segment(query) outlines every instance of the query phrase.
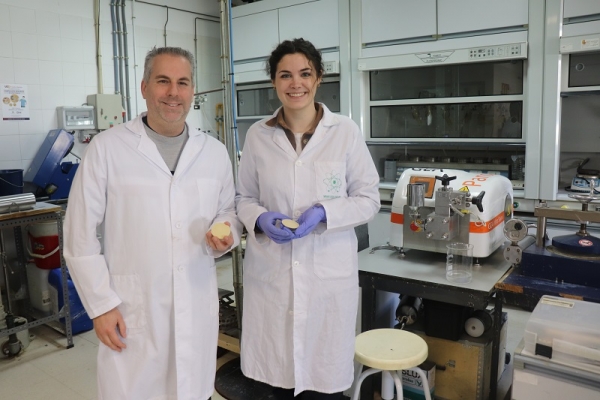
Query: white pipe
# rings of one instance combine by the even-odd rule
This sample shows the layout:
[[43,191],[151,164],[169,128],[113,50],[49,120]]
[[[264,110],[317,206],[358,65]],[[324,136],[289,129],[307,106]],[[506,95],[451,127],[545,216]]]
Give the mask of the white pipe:
[[125,87],[123,79],[124,71],[123,45],[123,34],[121,24],[121,14],[118,7],[121,7],[121,0],[116,0],[116,5],[115,9],[117,29],[118,60],[119,75],[120,91],[122,103],[122,109],[126,111]]
[[111,19],[112,27],[113,54],[114,81],[114,88],[115,94],[120,94],[119,78],[118,59],[117,48],[118,50],[117,43],[117,32],[115,18],[116,20],[115,9],[115,4],[113,0],[109,0],[110,2]]
[[125,76],[125,89],[126,117],[127,121],[131,120],[130,88],[129,75],[129,64],[127,36],[126,18],[125,7],[125,0],[121,0],[121,12],[122,28],[123,50],[124,70],[123,72]]
[[139,115],[138,102],[138,92],[137,87],[138,89],[137,70],[138,67],[136,57],[137,50],[136,52],[135,27],[135,12],[134,7],[135,1],[131,0],[132,2],[132,13],[131,17],[132,21],[132,36],[133,50],[134,70],[134,74],[135,96],[135,106],[136,116]]
[[[224,116],[223,133],[232,164],[234,183],[237,183],[238,167],[238,158],[236,134],[236,128],[234,124],[235,106],[233,99],[234,82],[233,77],[233,59],[231,41],[231,0],[221,0],[221,26],[222,66],[222,78],[225,85],[224,90],[223,115]],[[240,246],[233,249],[232,254],[233,283],[235,296],[236,311],[238,322],[238,329],[242,329],[243,302],[242,259]]]
[[94,0],[94,21],[95,25],[96,55],[97,79],[98,91],[99,95],[103,93],[103,81],[102,58],[101,51],[100,28],[100,0]]

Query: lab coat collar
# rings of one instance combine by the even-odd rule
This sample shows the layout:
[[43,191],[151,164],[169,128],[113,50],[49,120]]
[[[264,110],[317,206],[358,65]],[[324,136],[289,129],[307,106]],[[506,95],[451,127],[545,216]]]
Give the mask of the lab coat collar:
[[[131,132],[140,138],[138,149],[147,159],[158,167],[169,176],[172,176],[171,172],[164,161],[153,141],[148,137],[142,120],[147,114],[147,112],[143,112],[136,118],[125,123],[125,127]],[[188,133],[189,137],[187,142],[184,147],[179,160],[173,177],[176,179],[184,173],[189,167],[202,148],[207,139],[205,133],[191,126],[186,122],[188,126]]]
[[[285,134],[277,134],[276,131],[282,128],[277,124],[271,121],[277,121],[277,117],[282,107],[279,107],[270,118],[265,119],[260,123],[262,128],[272,132],[273,141],[284,151],[294,158],[298,157],[296,152]],[[337,125],[340,123],[339,118],[328,109],[323,103],[319,103],[323,110],[323,116],[321,120],[318,124],[313,134],[313,136],[307,144],[303,151],[303,152],[317,145],[323,138],[327,131],[327,129],[321,129]]]

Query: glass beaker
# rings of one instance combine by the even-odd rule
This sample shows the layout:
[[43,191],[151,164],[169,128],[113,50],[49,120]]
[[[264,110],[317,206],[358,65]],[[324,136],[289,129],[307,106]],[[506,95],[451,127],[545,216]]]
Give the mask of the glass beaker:
[[464,243],[452,243],[447,245],[446,276],[446,280],[457,283],[468,283],[472,281],[473,259],[473,245]]

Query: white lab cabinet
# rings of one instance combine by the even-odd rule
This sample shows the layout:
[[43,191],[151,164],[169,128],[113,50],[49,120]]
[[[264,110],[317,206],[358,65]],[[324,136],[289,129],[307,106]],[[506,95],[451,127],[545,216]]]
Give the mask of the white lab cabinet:
[[362,43],[367,46],[375,44],[381,45],[396,44],[403,41],[408,42],[412,39],[420,41],[428,39],[432,40],[444,35],[485,30],[491,31],[501,28],[521,27],[528,24],[528,0],[508,0],[500,2],[495,0],[422,0],[417,2],[410,0],[361,0],[361,8],[362,28],[361,35]]
[[600,1],[588,0],[564,0],[563,13],[563,18],[570,18],[586,16],[596,14],[600,14]]
[[317,49],[329,49],[338,47],[340,42],[339,37],[338,8],[338,0],[322,0],[279,9],[279,41],[297,38],[301,37],[311,42]]
[[421,37],[432,37],[437,34],[436,19],[436,0],[423,0],[416,2],[412,0],[363,0],[361,5],[362,29],[362,43],[367,45],[371,43],[377,43]]
[[528,24],[528,0],[505,0],[501,1],[493,0],[438,0],[437,5],[438,35],[444,35],[461,32],[468,32],[522,26]]
[[258,58],[268,56],[274,48],[279,42],[278,10],[273,10],[247,15],[232,19],[232,29],[233,53],[234,61]]
[[312,42],[319,49],[329,49],[339,47],[339,41],[338,0],[317,0],[296,4],[292,1],[274,1],[264,0],[260,2],[236,7],[232,10],[233,50],[234,61],[245,61],[266,58],[280,41],[301,37]]

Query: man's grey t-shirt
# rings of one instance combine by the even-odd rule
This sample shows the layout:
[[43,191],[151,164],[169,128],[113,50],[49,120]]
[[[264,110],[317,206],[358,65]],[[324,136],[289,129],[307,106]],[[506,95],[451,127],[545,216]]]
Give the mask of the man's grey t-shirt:
[[157,133],[148,126],[146,118],[144,118],[144,125],[146,132],[151,140],[155,143],[160,154],[171,172],[174,173],[181,153],[189,137],[187,124],[185,124],[183,132],[180,135],[173,137],[164,136]]

